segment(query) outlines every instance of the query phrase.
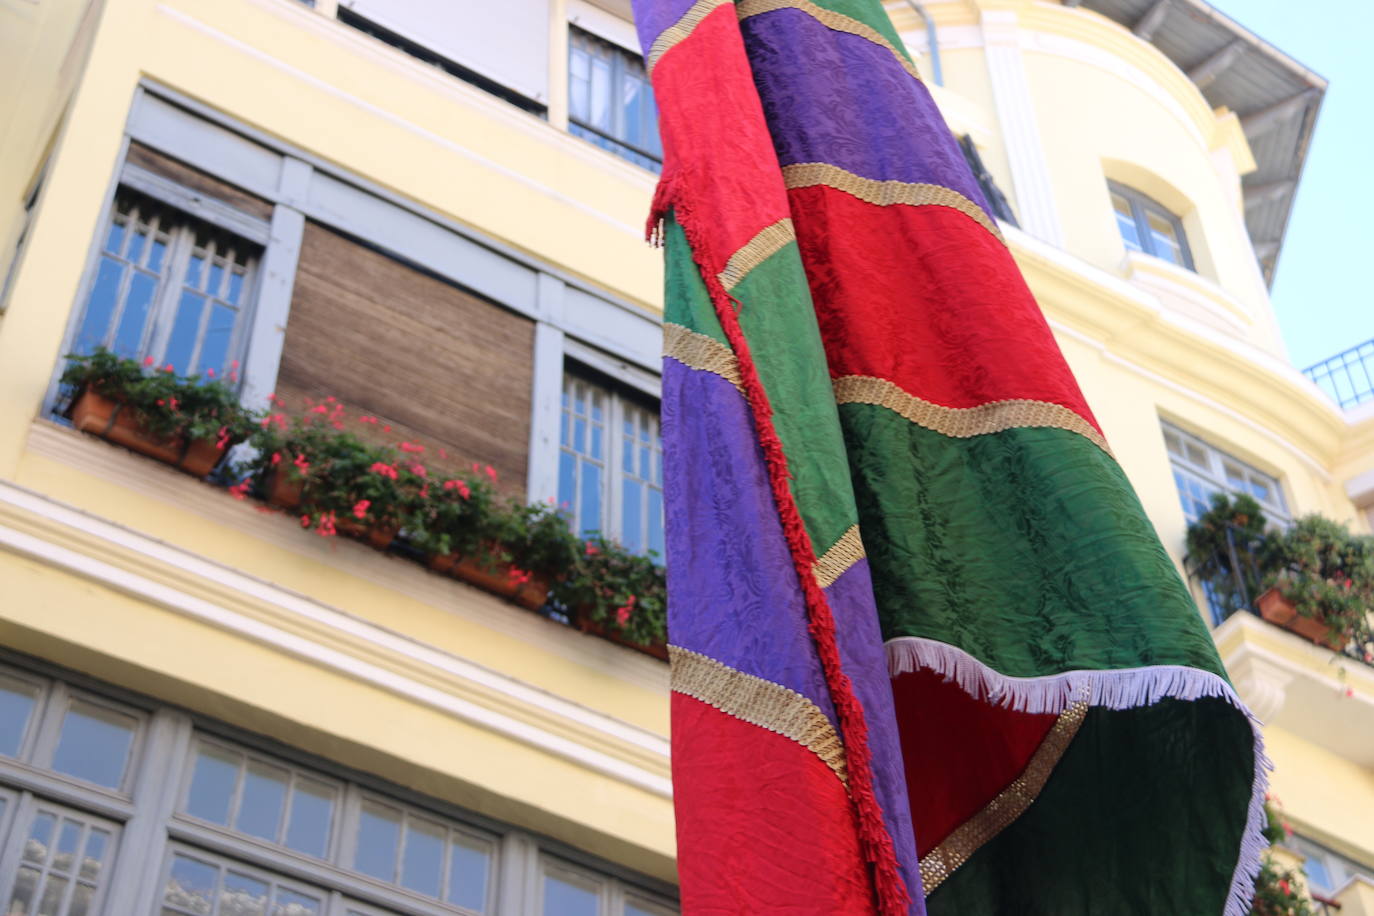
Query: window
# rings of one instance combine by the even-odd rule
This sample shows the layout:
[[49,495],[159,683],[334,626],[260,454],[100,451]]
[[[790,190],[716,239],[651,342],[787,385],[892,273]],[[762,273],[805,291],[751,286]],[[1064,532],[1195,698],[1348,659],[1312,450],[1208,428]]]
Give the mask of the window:
[[570,132],[654,172],[661,172],[662,152],[657,125],[657,111],[648,77],[640,56],[573,26],[570,30],[569,68],[569,109]]
[[159,366],[172,365],[181,375],[214,372],[226,377],[244,350],[249,309],[259,251],[256,245],[192,219],[136,193],[121,189],[116,197],[110,222],[106,228],[72,350],[86,354],[103,345],[120,356],[138,359],[149,357]]
[[[0,912],[8,916],[125,916],[131,901],[146,891],[155,903],[143,916],[480,916],[500,911],[499,887],[528,887],[538,897],[521,912],[575,914],[590,901],[596,916],[674,916],[671,889],[555,844],[318,760],[308,766],[262,750],[251,737],[228,738],[210,723],[202,730],[187,715],[132,696],[119,703],[92,689],[78,691],[59,679],[0,666]],[[123,817],[155,817],[125,834]],[[135,794],[114,795],[110,787],[133,786]],[[174,799],[165,798],[166,785],[180,788]],[[60,792],[61,804],[44,794]],[[161,806],[175,801],[169,816]]]
[[1155,256],[1190,270],[1195,268],[1180,219],[1155,201],[1139,192],[1117,183],[1109,183],[1109,192],[1119,232],[1127,249]]
[[599,532],[635,552],[653,551],[663,555],[662,447],[656,406],[638,401],[580,375],[565,372],[560,436],[559,489],[558,502],[568,510],[575,531],[584,537]]
[[1248,494],[1257,500],[1270,520],[1283,524],[1289,520],[1289,514],[1279,481],[1274,477],[1247,464],[1210,445],[1200,438],[1165,422],[1163,429],[1166,446],[1170,456],[1175,481],[1187,521],[1194,522],[1209,509],[1212,495],[1220,493]]
[[1359,875],[1374,881],[1374,870],[1344,857],[1302,836],[1294,835],[1285,840],[1285,845],[1306,857],[1302,867],[1312,890],[1328,896],[1338,891],[1353,877]]

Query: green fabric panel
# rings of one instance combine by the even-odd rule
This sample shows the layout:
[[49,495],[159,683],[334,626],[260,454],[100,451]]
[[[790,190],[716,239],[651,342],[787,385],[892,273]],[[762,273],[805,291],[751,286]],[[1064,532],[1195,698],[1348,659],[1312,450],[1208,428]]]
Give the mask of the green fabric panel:
[[818,556],[826,550],[857,520],[848,460],[834,398],[834,391],[798,246],[790,242],[747,274],[730,292],[740,304],[738,314],[773,409],[774,424],[788,460],[794,495]]
[[712,338],[725,346],[729,346],[706,287],[692,258],[690,249],[681,226],[669,215],[664,221],[665,267],[665,322],[679,325]]
[[816,5],[850,17],[871,27],[880,33],[908,61],[912,60],[904,43],[900,38],[885,11],[877,0],[812,0]]
[[[829,374],[798,247],[793,241],[751,271],[733,290],[741,324],[750,343],[756,366],[772,405],[774,424],[785,451],[792,476],[793,493],[817,553],[824,553],[856,520],[852,487]],[[666,268],[665,319],[728,344],[681,227],[670,217],[665,220]]]
[[1243,714],[1220,699],[1191,702],[1165,700],[1153,706],[1117,711],[1093,708],[1036,801],[1018,819],[985,845],[929,895],[927,902],[929,916],[1100,916],[1215,916],[1222,912],[1239,852],[1251,791],[1250,783],[1235,776],[1253,770],[1253,731]]
[[1080,434],[1052,428],[1021,428],[963,439],[949,437],[914,424],[891,410],[867,404],[844,404],[840,410],[850,455],[863,537],[870,563],[884,637],[923,636],[959,647],[1001,673],[1018,677],[1041,676],[1073,669],[1107,669],[1166,664],[1187,665],[1226,676],[1198,609],[1117,463]]

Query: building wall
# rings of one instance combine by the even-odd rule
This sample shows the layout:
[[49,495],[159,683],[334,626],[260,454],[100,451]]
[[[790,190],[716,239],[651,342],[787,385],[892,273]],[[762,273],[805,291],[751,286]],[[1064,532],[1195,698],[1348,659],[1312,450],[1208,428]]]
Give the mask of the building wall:
[[[0,57],[31,93],[1,101],[0,239],[16,239],[27,189],[52,142],[48,173],[0,324],[0,643],[584,852],[661,890],[674,878],[665,669],[661,664],[352,543],[326,541],[200,483],[51,423],[54,378],[85,292],[92,248],[127,160],[246,213],[267,245],[259,304],[269,303],[247,358],[249,399],[336,396],[468,459],[496,464],[508,484],[539,500],[554,493],[559,387],[565,360],[586,364],[633,390],[653,393],[662,280],[660,255],[642,242],[655,176],[567,132],[567,18],[615,42],[633,39],[611,3],[550,2],[544,119],[334,20],[334,4],[271,0],[105,0],[104,6],[0,0],[4,40],[23,52]],[[1371,530],[1347,484],[1374,469],[1374,414],[1342,414],[1288,364],[1242,221],[1238,178],[1253,165],[1233,114],[1212,111],[1189,80],[1151,46],[1094,13],[1031,0],[927,0],[940,29],[945,85],[935,92],[953,129],[971,134],[1022,222],[1007,238],[1145,508],[1180,564],[1185,522],[1159,422],[1167,420],[1279,479],[1293,513],[1318,512]],[[1253,620],[1229,620],[1217,636],[1241,692],[1267,700],[1279,794],[1306,834],[1374,866],[1374,822],[1350,812],[1374,809],[1374,748],[1363,738],[1335,740],[1339,722],[1374,726],[1374,677],[1355,669],[1337,686],[1328,654]],[[1195,274],[1123,249],[1105,190],[1108,178],[1134,186],[1180,214],[1198,262]],[[924,28],[903,2],[888,7],[914,50],[924,47]],[[436,345],[454,365],[423,364]]]

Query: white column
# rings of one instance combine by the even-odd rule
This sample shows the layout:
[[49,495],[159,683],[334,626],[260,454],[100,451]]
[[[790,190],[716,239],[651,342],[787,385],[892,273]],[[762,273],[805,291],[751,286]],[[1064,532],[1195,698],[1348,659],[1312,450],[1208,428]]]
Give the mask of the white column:
[[1062,228],[1054,198],[1048,165],[1037,122],[1020,43],[1020,32],[1016,12],[1006,10],[984,10],[981,18],[986,60],[998,119],[1011,173],[1017,216],[1024,230],[1041,240],[1057,247],[1063,246]]
[[563,317],[564,285],[561,279],[542,273],[538,276],[537,303],[539,318],[534,328],[530,439],[527,466],[527,500],[532,503],[558,499],[558,478],[559,438],[564,356],[564,333],[561,328]]
[[549,0],[550,24],[548,98],[547,116],[550,124],[561,130],[568,129],[568,45],[569,41],[568,26],[568,10],[566,0]]

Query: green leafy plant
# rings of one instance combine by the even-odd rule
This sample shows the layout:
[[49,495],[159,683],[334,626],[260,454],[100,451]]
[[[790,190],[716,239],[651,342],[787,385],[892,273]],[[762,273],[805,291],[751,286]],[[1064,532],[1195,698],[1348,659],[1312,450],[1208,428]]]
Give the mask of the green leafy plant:
[[1209,510],[1187,528],[1185,562],[1192,573],[1207,586],[1211,597],[1229,611],[1245,608],[1261,591],[1262,564],[1267,560],[1268,544],[1265,517],[1258,503],[1248,495],[1214,494]]
[[232,386],[211,377],[177,375],[171,365],[155,369],[150,356],[143,362],[120,357],[103,347],[90,354],[67,354],[68,364],[60,380],[77,398],[86,389],[116,402],[137,413],[142,429],[155,436],[213,440],[225,447],[246,438],[254,428],[258,415],[241,406]]
[[1351,534],[1344,525],[1316,515],[1308,515],[1296,520],[1288,530],[1270,536],[1270,561],[1263,585],[1276,587],[1302,616],[1319,619],[1330,627],[1351,650],[1367,662],[1374,660],[1374,634],[1369,617],[1374,610],[1374,537]]
[[610,540],[599,536],[585,541],[565,577],[554,587],[553,596],[567,608],[582,615],[598,626],[619,634],[630,641],[645,645],[662,644],[666,639],[666,620],[667,598],[664,570],[652,552],[646,555],[632,553]]
[[[1280,867],[1267,852],[1263,857],[1261,870],[1255,882],[1255,891],[1250,912],[1251,916],[1314,916],[1309,899],[1300,891],[1301,882],[1296,872]],[[1266,825],[1263,836],[1271,845],[1282,841],[1291,831],[1272,799],[1266,798]]]

